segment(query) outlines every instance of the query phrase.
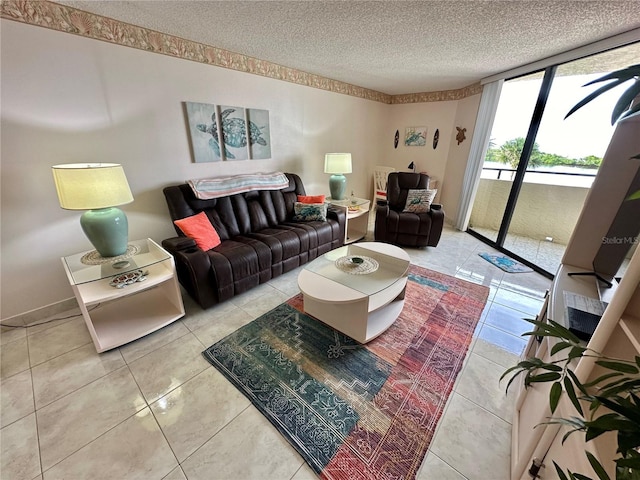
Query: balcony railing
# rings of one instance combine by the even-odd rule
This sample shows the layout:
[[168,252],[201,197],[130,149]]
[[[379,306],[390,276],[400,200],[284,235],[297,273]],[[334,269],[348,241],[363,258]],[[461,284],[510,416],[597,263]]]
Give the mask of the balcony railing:
[[[534,170],[525,170],[525,173],[545,174],[552,175],[577,176],[575,177],[587,177],[594,178],[596,175],[596,173],[586,173],[564,172],[557,172]],[[516,172],[516,169],[509,168],[491,167],[484,167],[482,171],[498,171],[497,179],[501,179],[502,172],[508,172],[512,173]]]
[[[550,172],[527,170],[526,174],[561,175],[562,177],[525,176],[506,239],[505,248],[539,265],[549,272],[554,273],[562,257],[564,246],[568,243],[596,173]],[[490,238],[495,239],[500,226],[512,184],[506,172],[513,173],[516,169],[487,167],[483,170],[470,219],[470,227],[480,233]],[[485,171],[491,171],[492,178],[486,178]],[[529,181],[533,177],[536,181]]]

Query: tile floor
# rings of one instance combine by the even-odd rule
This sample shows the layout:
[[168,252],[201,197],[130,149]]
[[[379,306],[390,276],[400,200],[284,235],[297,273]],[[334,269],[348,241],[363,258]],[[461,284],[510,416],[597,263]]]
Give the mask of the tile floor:
[[[539,266],[548,272],[555,274],[562,260],[566,247],[566,245],[560,243],[547,241],[543,239],[536,239],[524,236],[508,234],[505,240],[504,248],[526,259]],[[489,229],[476,227],[474,230],[488,238],[494,240],[497,238],[497,231]]]
[[[205,312],[185,296],[187,316],[160,331],[115,350],[97,355],[81,317],[76,317],[26,329],[2,329],[1,341],[0,470],[2,479],[209,479],[311,479],[317,477],[299,455],[236,389],[203,359],[200,351],[298,292],[295,270]],[[491,250],[470,235],[447,228],[438,248],[408,249],[413,263],[491,287],[490,296],[463,369],[456,384],[417,479],[507,479],[509,473],[512,401],[497,382],[502,372],[514,363],[526,344],[519,334],[528,328],[521,318],[537,314],[550,281],[535,273],[507,274],[480,258],[477,252]]]

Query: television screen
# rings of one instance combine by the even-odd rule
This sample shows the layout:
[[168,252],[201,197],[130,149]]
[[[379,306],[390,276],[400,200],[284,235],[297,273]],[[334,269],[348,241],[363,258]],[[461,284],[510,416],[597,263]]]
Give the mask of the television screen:
[[615,277],[631,248],[639,243],[640,227],[640,199],[632,200],[626,200],[631,194],[640,190],[640,168],[639,166],[624,199],[620,206],[607,233],[602,239],[602,243],[593,261],[594,272],[609,281]]

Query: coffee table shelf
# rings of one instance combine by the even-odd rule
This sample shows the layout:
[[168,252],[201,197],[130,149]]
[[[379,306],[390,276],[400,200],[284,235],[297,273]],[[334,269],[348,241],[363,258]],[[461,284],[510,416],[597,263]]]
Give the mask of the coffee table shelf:
[[[310,263],[299,275],[298,283],[303,295],[304,311],[310,315],[361,343],[368,343],[389,328],[401,313],[404,303],[404,296],[407,280],[407,274],[410,263],[408,254],[404,250],[388,244],[373,242],[366,242],[339,248],[326,254]],[[335,260],[346,255],[355,255],[368,256],[379,262],[378,271],[367,275],[353,275],[342,272],[335,266]]]

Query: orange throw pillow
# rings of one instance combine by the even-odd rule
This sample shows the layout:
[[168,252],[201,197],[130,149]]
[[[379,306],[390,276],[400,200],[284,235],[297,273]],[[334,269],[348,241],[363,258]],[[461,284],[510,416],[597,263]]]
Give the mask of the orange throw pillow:
[[298,195],[297,197],[297,201],[301,203],[310,204],[315,204],[324,203],[325,201],[325,195],[306,196]]
[[204,212],[199,212],[201,213],[175,221],[174,224],[178,226],[186,236],[194,239],[196,243],[202,250],[206,251],[221,244],[221,239]]

